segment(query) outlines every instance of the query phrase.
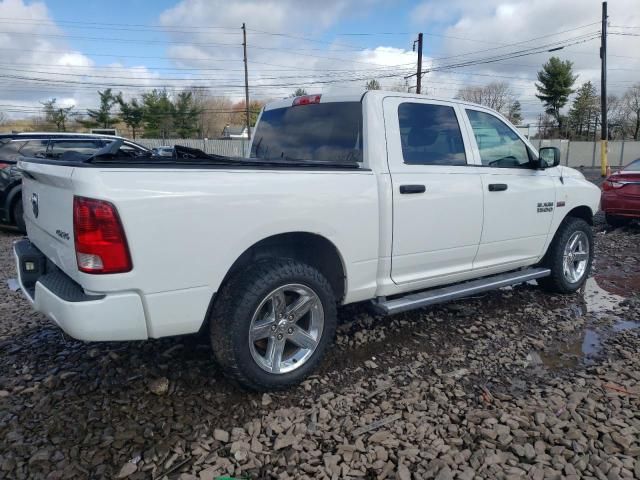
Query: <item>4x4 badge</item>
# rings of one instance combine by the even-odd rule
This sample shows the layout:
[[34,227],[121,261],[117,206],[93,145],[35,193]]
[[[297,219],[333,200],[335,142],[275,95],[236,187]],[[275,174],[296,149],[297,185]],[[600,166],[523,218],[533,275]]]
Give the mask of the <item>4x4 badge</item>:
[[33,213],[35,218],[38,218],[39,212],[39,204],[38,197],[37,193],[34,192],[31,197],[31,204]]

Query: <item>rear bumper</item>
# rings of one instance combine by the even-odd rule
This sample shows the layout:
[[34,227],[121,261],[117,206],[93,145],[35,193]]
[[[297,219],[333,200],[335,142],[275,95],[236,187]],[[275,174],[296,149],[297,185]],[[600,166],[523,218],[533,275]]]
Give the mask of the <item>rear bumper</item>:
[[640,217],[640,198],[629,197],[620,195],[614,191],[610,191],[606,192],[603,192],[601,200],[601,208],[605,213],[615,215],[629,217]]
[[90,295],[83,291],[82,287],[52,264],[29,240],[24,239],[14,243],[14,253],[19,283],[24,294],[36,310],[46,315],[69,335],[80,340],[96,341],[140,340],[148,338],[145,315],[141,298],[138,294],[130,292],[111,293],[103,295]]

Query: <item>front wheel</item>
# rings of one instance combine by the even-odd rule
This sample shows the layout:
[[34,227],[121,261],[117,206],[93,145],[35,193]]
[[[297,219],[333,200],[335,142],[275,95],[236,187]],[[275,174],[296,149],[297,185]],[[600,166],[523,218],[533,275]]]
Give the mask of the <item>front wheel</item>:
[[275,390],[284,388],[300,382],[318,366],[335,334],[337,320],[335,296],[329,283],[323,275],[313,267],[291,259],[273,259],[263,261],[234,276],[221,291],[212,311],[209,324],[212,345],[216,359],[226,374],[245,387],[254,390]]
[[582,219],[568,216],[559,227],[542,264],[551,269],[551,275],[538,280],[539,284],[549,291],[560,293],[572,293],[578,290],[585,282],[590,271],[593,258],[593,234],[590,225]]

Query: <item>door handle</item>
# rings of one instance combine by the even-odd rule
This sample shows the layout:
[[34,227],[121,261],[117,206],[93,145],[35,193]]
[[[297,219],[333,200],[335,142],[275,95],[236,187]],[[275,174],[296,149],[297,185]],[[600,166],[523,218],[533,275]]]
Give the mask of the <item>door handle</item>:
[[492,192],[505,191],[508,189],[508,185],[506,184],[489,184],[488,189],[488,190]]
[[426,189],[425,185],[413,184],[415,185],[401,185],[400,188],[400,193],[403,194],[412,194],[423,193],[427,190]]

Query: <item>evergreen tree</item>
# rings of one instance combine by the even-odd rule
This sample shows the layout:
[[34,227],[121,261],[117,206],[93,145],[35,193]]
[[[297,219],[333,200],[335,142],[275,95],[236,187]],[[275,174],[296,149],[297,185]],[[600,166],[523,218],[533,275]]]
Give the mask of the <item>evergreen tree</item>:
[[568,61],[562,61],[557,57],[551,57],[548,62],[544,64],[542,69],[537,74],[538,81],[535,85],[539,93],[535,95],[544,103],[546,113],[550,114],[555,118],[558,125],[559,131],[562,131],[563,123],[563,118],[561,114],[561,109],[565,106],[568,101],[569,97],[574,91],[572,87],[577,77],[572,72],[572,62]]
[[117,96],[113,94],[112,89],[110,88],[103,91],[98,91],[100,98],[100,105],[98,109],[88,109],[87,114],[90,119],[80,121],[80,123],[87,127],[96,127],[107,128],[111,127],[119,121],[118,116],[111,116],[111,110],[117,102]]
[[196,104],[193,97],[192,92],[180,92],[175,100],[173,104],[173,122],[175,131],[179,138],[188,138],[198,131],[198,115],[200,114],[201,110]]
[[515,100],[509,104],[507,115],[508,120],[515,125],[519,125],[521,123],[522,119],[521,105],[519,101]]
[[589,80],[580,86],[574,99],[569,114],[569,118],[570,126],[574,134],[578,138],[588,138],[590,129],[590,124],[595,120],[598,109],[598,97],[596,89]]
[[380,90],[381,88],[380,84],[377,80],[373,79],[366,83],[366,90]]
[[173,125],[174,107],[170,99],[166,90],[161,90],[155,89],[150,92],[144,93],[142,96],[144,132],[144,136],[148,138],[162,138],[163,140],[170,136],[173,129]]
[[136,130],[138,132],[143,123],[144,117],[144,106],[138,103],[138,99],[134,98],[129,102],[124,101],[121,92],[117,97],[117,101],[120,107],[120,116],[122,120],[131,130],[133,139],[136,140]]

